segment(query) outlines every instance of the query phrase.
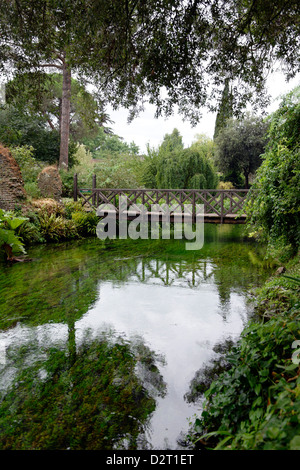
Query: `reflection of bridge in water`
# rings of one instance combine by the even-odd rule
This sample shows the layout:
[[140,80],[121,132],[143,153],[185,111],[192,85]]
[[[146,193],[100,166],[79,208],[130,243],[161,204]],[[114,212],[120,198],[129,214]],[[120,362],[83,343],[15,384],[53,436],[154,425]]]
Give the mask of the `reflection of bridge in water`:
[[209,278],[213,276],[213,271],[211,263],[206,261],[199,261],[196,263],[190,263],[184,262],[174,263],[157,259],[142,259],[136,264],[135,270],[130,277],[130,281],[136,281],[140,283],[147,283],[166,286],[171,286],[196,288],[208,281]]
[[[200,259],[176,261],[169,259],[137,256],[130,258],[112,258],[110,262],[106,267],[110,270],[106,272],[105,283],[107,278],[117,286],[125,283],[131,283],[139,285],[144,284],[172,288],[190,289],[201,292],[204,289],[212,289],[217,293],[219,300],[219,307],[223,317],[226,318],[228,311],[228,307],[232,292],[241,294],[246,291],[249,279],[256,275],[249,265],[249,272],[243,272],[244,276],[242,278],[240,269],[236,269],[228,264],[221,263],[220,265],[212,259]],[[201,294],[198,301],[201,302]]]
[[[117,218],[121,213],[123,219],[132,220],[142,213],[141,206],[146,210],[143,213],[144,220],[150,221],[157,217],[156,220],[164,220],[165,213],[160,209],[165,205],[170,208],[170,222],[181,222],[181,215],[184,214],[185,221],[190,222],[196,222],[198,216],[204,216],[204,223],[227,224],[238,224],[245,223],[247,217],[243,212],[243,207],[249,191],[245,189],[216,190],[177,189],[127,189],[97,188],[95,175],[94,175],[92,188],[78,188],[77,175],[74,175],[74,200],[77,201],[79,197],[83,203],[87,208],[96,210],[100,205],[108,207],[103,211],[107,214],[112,213],[117,214]],[[120,210],[121,205],[121,201],[126,201],[126,207]]]

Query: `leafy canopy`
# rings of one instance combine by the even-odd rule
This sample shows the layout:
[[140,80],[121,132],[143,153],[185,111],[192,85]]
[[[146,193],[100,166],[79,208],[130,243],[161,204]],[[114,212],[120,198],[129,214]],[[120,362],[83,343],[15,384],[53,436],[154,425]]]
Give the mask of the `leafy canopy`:
[[[2,33],[0,60],[3,70],[9,70],[6,65],[11,64],[16,72],[37,70],[42,61],[45,66],[53,63],[62,52],[69,67],[75,72],[78,79],[92,82],[97,85],[99,97],[102,103],[110,102],[115,106],[124,105],[130,108],[130,118],[137,114],[146,98],[157,107],[157,114],[171,115],[175,103],[187,119],[195,123],[199,117],[203,106],[216,110],[227,78],[232,82],[232,109],[234,114],[238,113],[249,100],[265,103],[264,88],[267,73],[278,60],[283,65],[287,76],[292,78],[299,70],[299,2],[295,0],[191,0],[184,2],[177,0],[95,0],[91,1],[83,0],[34,0],[29,3],[25,0],[5,0],[1,13],[1,29]],[[161,94],[162,86],[167,90],[167,94]]]

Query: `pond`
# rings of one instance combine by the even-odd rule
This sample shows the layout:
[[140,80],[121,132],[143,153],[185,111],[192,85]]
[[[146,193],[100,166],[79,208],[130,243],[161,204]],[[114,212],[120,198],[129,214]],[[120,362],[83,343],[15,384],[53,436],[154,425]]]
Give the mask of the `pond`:
[[196,251],[186,251],[183,240],[112,240],[106,243],[96,239],[28,248],[32,262],[10,265],[0,264],[0,394],[0,449],[182,449],[189,424],[201,412],[202,398],[196,385],[203,380],[204,368],[219,357],[219,347],[238,338],[253,310],[246,300],[249,290],[263,281],[270,274],[263,262],[263,248],[243,238],[243,226],[206,225],[203,249]]

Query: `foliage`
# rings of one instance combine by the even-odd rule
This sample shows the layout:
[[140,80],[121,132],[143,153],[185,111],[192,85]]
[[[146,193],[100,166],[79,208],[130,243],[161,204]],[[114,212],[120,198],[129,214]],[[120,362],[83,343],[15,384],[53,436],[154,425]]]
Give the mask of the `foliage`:
[[[6,102],[16,107],[21,110],[26,110],[31,117],[38,116],[49,125],[52,130],[59,130],[61,119],[61,111],[63,79],[61,74],[57,73],[42,73],[38,74],[28,72],[17,75],[6,84]],[[85,87],[72,77],[71,82],[70,129],[70,134],[75,142],[80,141],[88,136],[93,136],[97,131],[98,127],[108,120],[107,116],[101,109],[101,104],[98,103],[92,93],[88,92]],[[37,84],[38,77],[41,83]]]
[[233,189],[234,187],[233,183],[229,181],[220,181],[218,185],[217,189],[225,189],[223,190]]
[[199,151],[189,148],[162,156],[158,159],[156,180],[158,188],[198,189],[203,189],[208,188],[212,189],[216,188],[218,182],[218,178],[215,170],[211,162],[204,157]]
[[146,187],[153,188],[162,188],[191,189],[216,188],[218,182],[218,178],[212,162],[212,157],[214,149],[213,142],[205,136],[199,135],[196,141],[188,148],[184,149],[182,137],[176,128],[171,134],[166,134],[160,146],[156,149],[148,147],[148,154],[145,158],[143,164],[142,180]]
[[39,215],[39,219],[40,229],[42,236],[46,241],[58,241],[75,238],[78,236],[75,223],[60,216],[56,216],[55,214],[50,214],[50,215],[46,212],[41,212]]
[[230,366],[214,379],[204,393],[205,401],[202,415],[195,421],[195,431],[197,435],[197,443],[217,449],[246,450],[264,450],[268,449],[291,450],[298,448],[300,432],[300,364],[297,358],[300,352],[294,351],[294,342],[300,338],[299,322],[300,312],[299,294],[300,284],[300,275],[299,256],[289,261],[286,276],[274,276],[255,291],[257,305],[256,310],[261,316],[262,320],[253,320],[247,325],[238,341],[225,356],[225,364]]
[[21,252],[26,253],[22,242],[16,233],[16,231],[20,225],[24,223],[27,219],[23,217],[19,217],[15,216],[12,212],[0,209],[0,248],[6,255],[8,259],[12,259],[13,254]]
[[[58,241],[69,240],[94,235],[98,221],[97,215],[93,212],[86,212],[80,203],[68,202],[63,206],[54,202],[54,204],[41,204],[39,208],[37,208],[33,214],[32,222],[40,234],[40,241]],[[28,225],[27,229],[31,229]]]
[[110,157],[114,155],[126,154],[129,155],[137,155],[139,150],[138,146],[134,142],[128,143],[124,142],[122,138],[108,131],[102,127],[98,127],[96,135],[91,137],[83,137],[82,142],[87,149],[92,155],[94,159],[100,159],[104,157]]
[[[267,71],[271,70],[274,62],[281,61],[288,76],[294,76],[299,69],[298,55],[299,41],[298,2],[294,0],[263,1],[223,0],[183,2],[179,0],[155,2],[139,0],[133,3],[97,0],[93,2],[75,0],[72,4],[65,0],[54,0],[50,3],[45,0],[37,0],[29,10],[27,0],[7,2],[1,17],[2,43],[0,62],[4,69],[10,69],[6,63],[11,62],[19,70],[38,69],[38,65],[55,64],[61,68],[64,60],[70,68],[74,68],[82,80],[88,76],[99,86],[99,93],[104,102],[110,101],[116,106],[121,104],[132,108],[131,117],[141,109],[140,103],[146,95],[157,108],[157,113],[170,115],[175,104],[184,115],[193,122],[198,119],[204,104],[215,111],[216,97],[221,96],[225,77],[233,78],[233,109],[236,114],[250,100],[264,102],[263,90]],[[166,87],[168,94],[160,94],[161,87]]]
[[206,405],[200,419],[196,421],[197,432],[203,433],[202,439],[207,439],[209,446],[211,436],[213,446],[219,448],[255,450],[278,449],[295,449],[300,435],[300,423],[299,419],[300,403],[300,389],[299,364],[291,362],[293,341],[299,337],[299,321],[300,307],[299,303],[288,312],[271,319],[266,323],[251,324],[244,331],[238,345],[232,349],[231,355],[227,357],[232,369],[221,374],[205,393]]
[[47,200],[41,199],[31,201],[32,208],[26,210],[26,220],[17,230],[17,235],[25,245],[31,245],[35,243],[56,242],[67,240],[71,240],[95,235],[96,231],[96,227],[99,221],[95,213],[86,211],[80,202],[67,201],[62,205],[51,199]]
[[191,149],[199,151],[202,155],[212,163],[214,163],[215,145],[214,141],[204,134],[196,134],[196,137],[195,135],[196,140],[193,141],[191,145]]
[[229,119],[225,127],[219,130],[217,138],[215,139],[216,145],[216,164],[219,170],[223,172],[227,172],[232,171],[236,173],[243,173],[245,180],[245,188],[249,188],[249,175],[254,173],[261,164],[261,155],[264,150],[266,142],[265,135],[267,131],[267,124],[260,118],[249,115],[242,119]]
[[61,170],[60,173],[63,185],[63,197],[73,197],[73,181],[75,172],[78,176],[78,184],[79,188],[92,188],[93,175],[96,175],[97,187],[108,188],[137,188],[141,186],[142,180],[142,173],[143,163],[140,157],[135,155],[120,154],[109,157],[106,157],[98,161],[94,161],[89,164],[81,163],[81,161],[73,168],[68,171]]
[[21,147],[26,146],[33,148],[32,156],[38,160],[51,163],[57,162],[59,154],[59,135],[57,131],[47,129],[45,120],[37,116],[31,116],[25,112],[9,106],[6,107],[0,110],[0,140],[4,145]]
[[278,110],[270,118],[269,142],[263,157],[263,162],[257,173],[257,177],[253,186],[257,191],[251,195],[245,209],[249,217],[249,225],[255,235],[259,236],[268,243],[270,253],[279,256],[286,254],[290,255],[297,251],[299,246],[300,200],[299,196],[300,178],[300,157],[299,136],[300,114],[299,87],[283,98]]
[[226,127],[226,123],[228,119],[232,118],[233,113],[232,106],[232,96],[230,88],[230,82],[227,76],[224,83],[224,88],[222,94],[217,115],[216,117],[214,133],[214,139],[216,139],[218,135],[220,130]]
[[98,217],[94,211],[87,212],[80,202],[70,201],[66,201],[64,205],[65,213],[65,217],[71,220],[75,223],[77,232],[81,236],[88,236],[96,234],[96,228],[99,221]]
[[37,181],[37,177],[41,170],[43,169],[44,165],[33,156],[34,152],[34,147],[25,145],[21,147],[12,147],[11,150],[12,155],[15,159],[19,165],[24,183],[33,183]]

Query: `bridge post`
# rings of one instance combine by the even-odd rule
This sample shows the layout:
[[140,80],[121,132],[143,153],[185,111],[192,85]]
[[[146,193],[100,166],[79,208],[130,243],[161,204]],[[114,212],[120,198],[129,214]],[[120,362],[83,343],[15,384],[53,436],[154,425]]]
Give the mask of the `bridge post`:
[[192,222],[195,222],[196,224],[196,198],[195,191],[193,191],[192,209]]
[[95,191],[97,186],[96,179],[96,174],[93,175],[92,186],[92,203],[95,207],[96,203],[96,191]]
[[224,214],[224,194],[225,193],[221,192],[221,224],[223,224]]

